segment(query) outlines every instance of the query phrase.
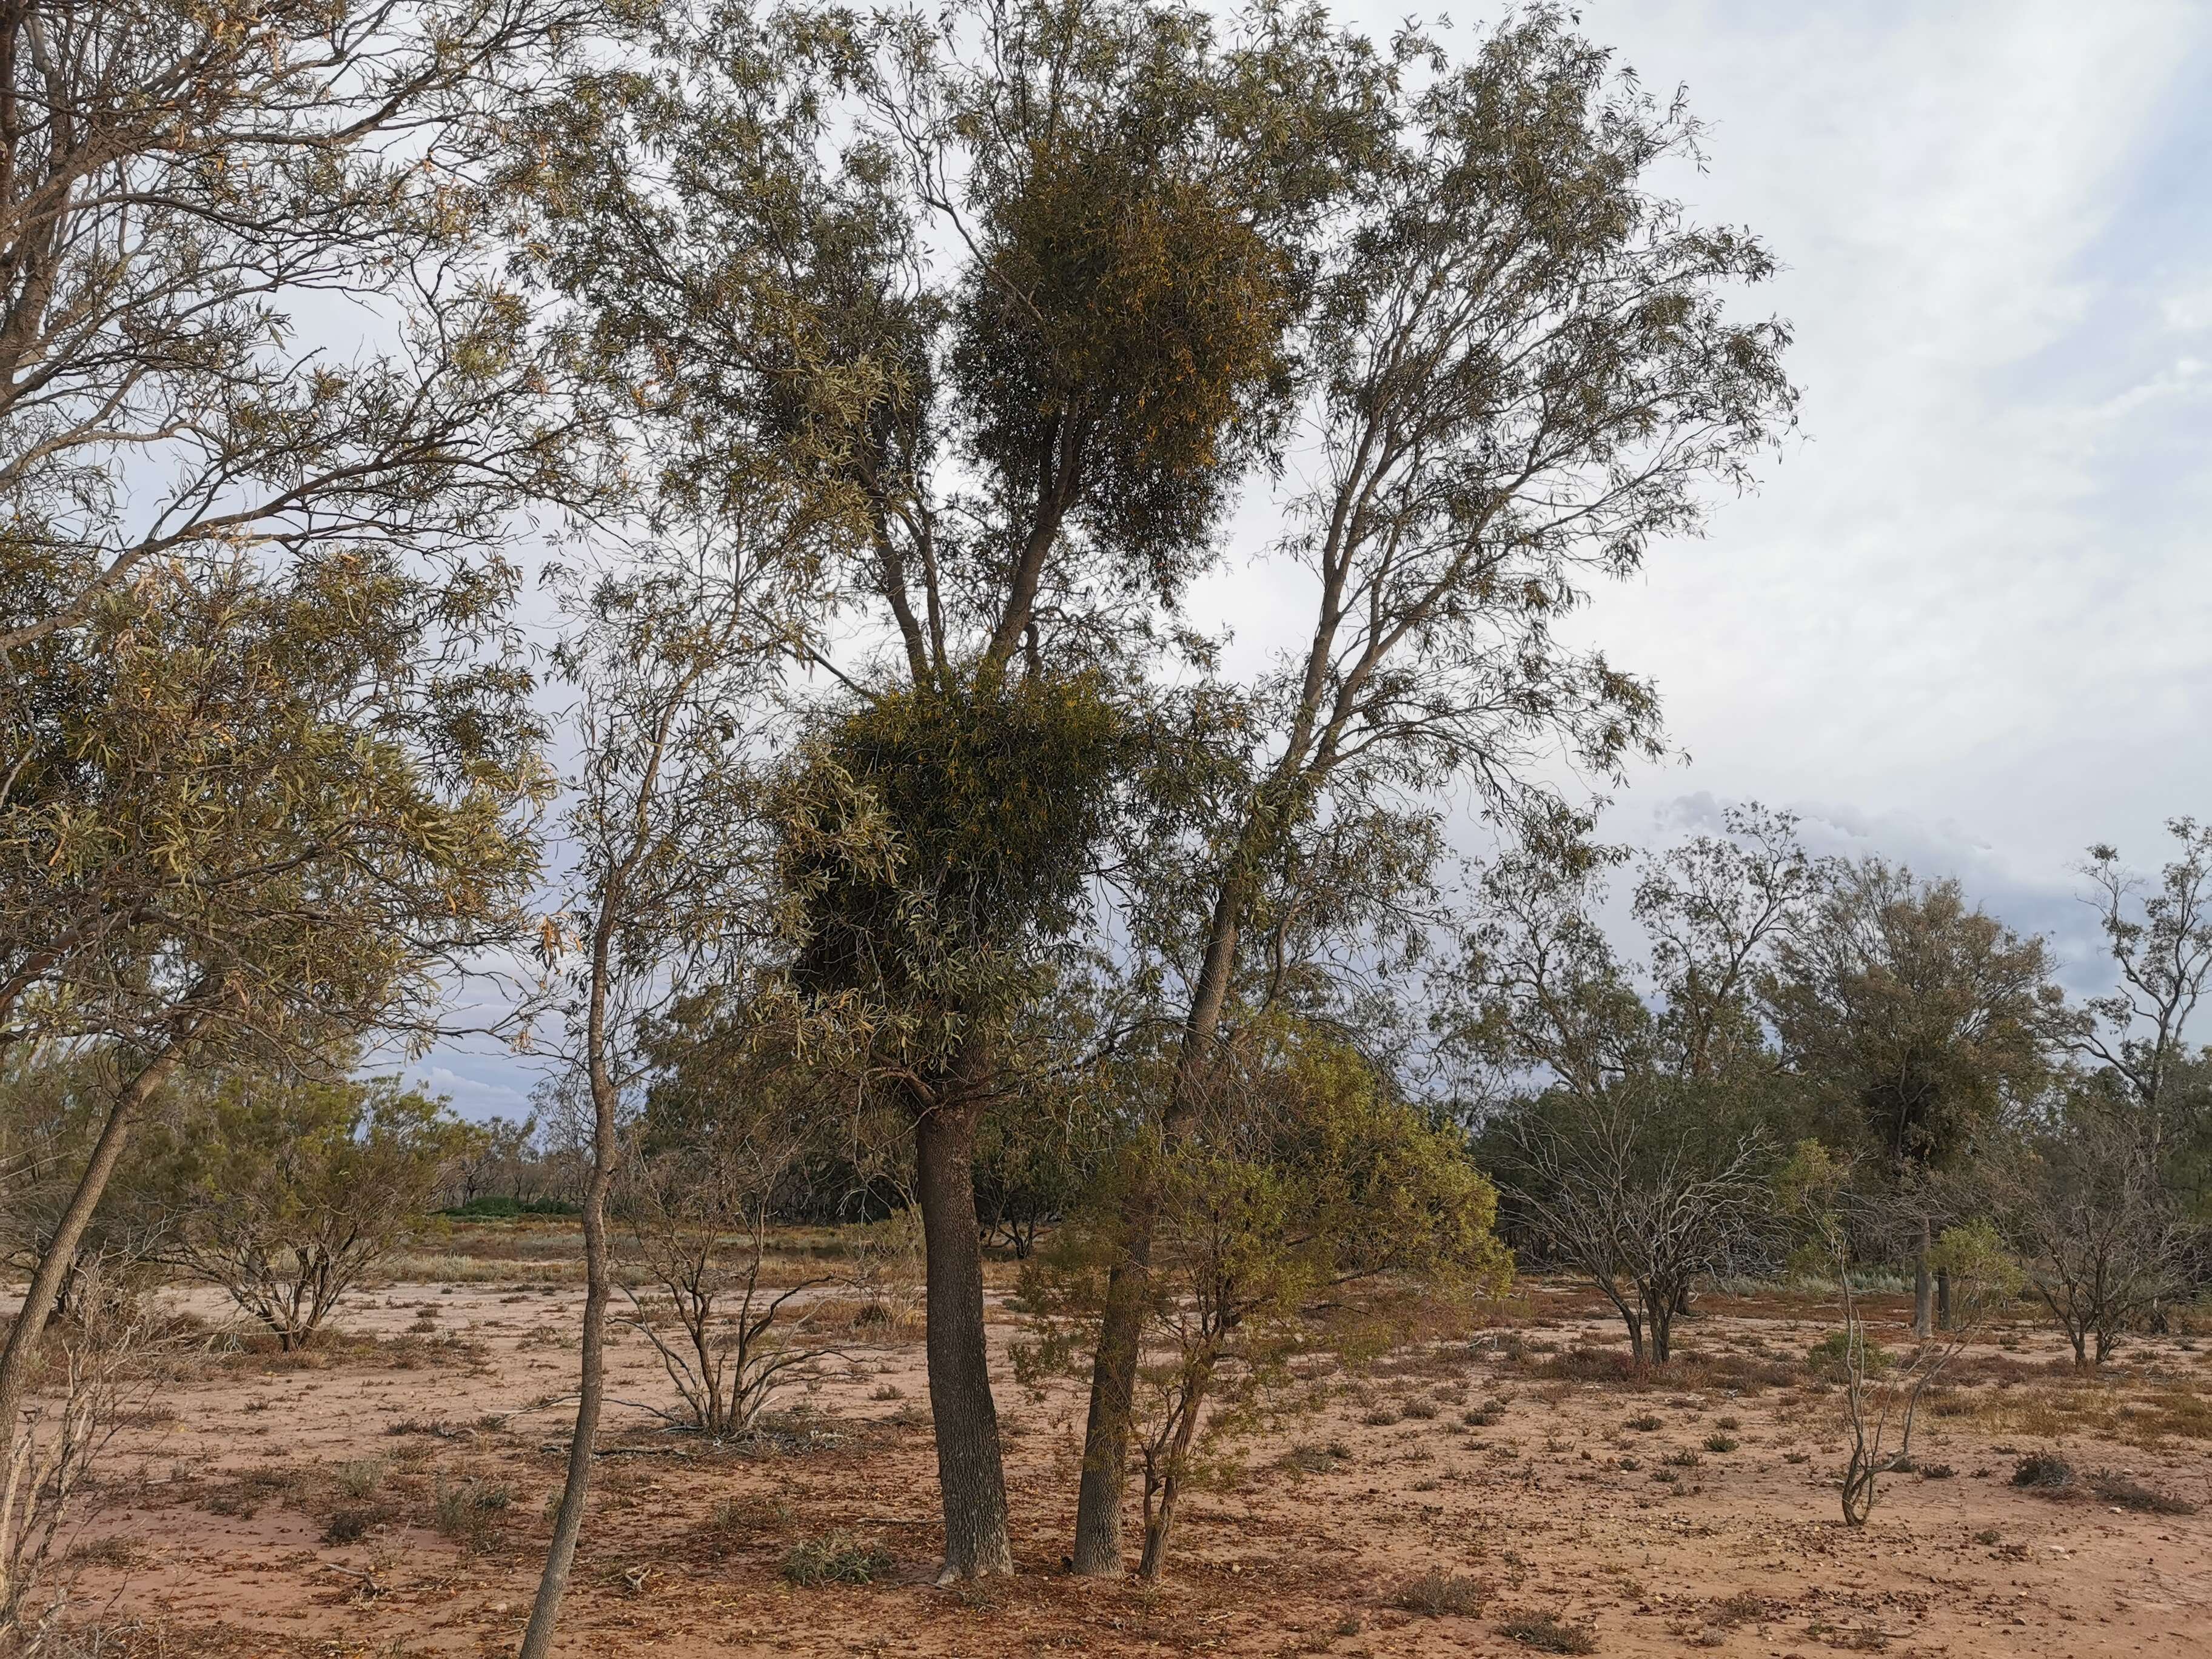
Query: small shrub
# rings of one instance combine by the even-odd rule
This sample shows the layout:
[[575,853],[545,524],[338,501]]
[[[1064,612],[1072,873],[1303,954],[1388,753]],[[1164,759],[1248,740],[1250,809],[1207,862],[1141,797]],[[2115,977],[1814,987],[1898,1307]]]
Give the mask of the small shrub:
[[1783,1455],[1784,1462],[1792,1465],[1802,1465],[1810,1461],[1810,1454],[1799,1450],[1786,1451]]
[[485,1549],[495,1540],[495,1516],[512,1505],[512,1489],[503,1485],[485,1486],[472,1483],[451,1488],[441,1485],[434,1498],[433,1522],[435,1529],[471,1552]]
[[1641,1432],[1653,1432],[1662,1427],[1662,1420],[1654,1413],[1645,1413],[1628,1420],[1626,1425],[1629,1429]]
[[1471,1616],[1480,1613],[1486,1600],[1486,1588],[1479,1579],[1432,1571],[1401,1586],[1392,1598],[1393,1605],[1401,1610],[1431,1616]]
[[1407,1401],[1403,1407],[1403,1415],[1407,1418],[1418,1420],[1431,1420],[1438,1415],[1438,1408],[1433,1401],[1419,1399]]
[[92,1566],[127,1569],[136,1565],[138,1557],[138,1547],[132,1540],[120,1537],[110,1537],[76,1544],[67,1552],[65,1559],[71,1566]]
[[2065,1489],[2073,1483],[2075,1472],[2070,1463],[2054,1452],[2038,1451],[2019,1459],[2011,1479],[2013,1486],[2048,1492]]
[[1674,1468],[1695,1468],[1701,1466],[1702,1459],[1698,1452],[1692,1449],[1684,1448],[1668,1453],[1662,1461],[1666,1464]]
[[388,1517],[387,1512],[380,1507],[350,1507],[336,1511],[326,1524],[322,1538],[324,1544],[343,1545],[357,1542]]
[[2183,1516],[2197,1513],[2197,1504],[2169,1496],[2118,1473],[2107,1471],[2093,1474],[2088,1480],[2088,1489],[2099,1500],[2134,1512],[2165,1516]]
[[893,1571],[894,1564],[890,1553],[878,1543],[861,1541],[842,1531],[834,1531],[817,1540],[804,1540],[792,1547],[783,1558],[781,1570],[785,1579],[805,1587],[830,1583],[863,1584],[883,1579]]
[[1328,1448],[1310,1443],[1296,1445],[1283,1455],[1279,1461],[1284,1467],[1301,1474],[1322,1474],[1333,1472],[1339,1460]]
[[1716,1428],[1724,1431],[1732,1431],[1740,1430],[1742,1425],[1740,1419],[1733,1415],[1723,1415],[1716,1419]]
[[1543,1652],[1580,1655],[1593,1653],[1596,1647],[1595,1637],[1587,1626],[1568,1623],[1550,1613],[1532,1613],[1509,1619],[1499,1626],[1501,1633],[1523,1644]]
[[1739,1440],[1725,1433],[1717,1432],[1707,1437],[1704,1443],[1706,1450],[1717,1454],[1726,1454],[1737,1449],[1741,1443]]
[[1954,1467],[1947,1463],[1930,1463],[1920,1466],[1919,1474],[1923,1480],[1936,1480],[1950,1479],[1955,1476],[1956,1471]]
[[1362,1418],[1363,1423],[1369,1426],[1380,1427],[1394,1425],[1401,1420],[1401,1413],[1396,1407],[1389,1406],[1379,1406],[1366,1412]]
[[349,1498],[357,1500],[368,1497],[382,1486],[387,1466],[380,1457],[345,1462],[338,1465],[334,1473],[335,1482],[340,1493]]
[[[1849,1337],[1845,1331],[1835,1331],[1811,1347],[1808,1354],[1808,1366],[1818,1378],[1832,1382],[1844,1381],[1846,1374]],[[1892,1358],[1876,1343],[1868,1339],[1863,1346],[1864,1370],[1868,1375],[1875,1375],[1888,1368]]]
[[1719,1621],[1730,1626],[1760,1620],[1766,1616],[1766,1605],[1763,1599],[1747,1591],[1735,1593],[1716,1602],[1713,1607],[1713,1615]]

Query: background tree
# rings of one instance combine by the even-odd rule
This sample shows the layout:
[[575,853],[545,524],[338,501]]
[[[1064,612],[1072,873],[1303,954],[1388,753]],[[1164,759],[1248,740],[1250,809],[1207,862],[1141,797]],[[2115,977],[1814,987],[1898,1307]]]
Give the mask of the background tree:
[[2160,1178],[2177,1200],[2205,1217],[2212,1209],[2212,1050],[2189,1043],[2189,1024],[2212,980],[2212,828],[2183,817],[2168,823],[2178,849],[2152,886],[2124,868],[2112,846],[2093,847],[2085,871],[2118,982],[2112,994],[2089,1001],[2070,1037],[2075,1053],[2109,1073],[2131,1103]]
[[480,1133],[453,1163],[448,1194],[458,1207],[467,1208],[480,1199],[501,1198],[519,1206],[536,1194],[525,1189],[533,1184],[531,1167],[536,1157],[538,1125],[535,1115],[516,1121],[496,1114],[479,1125]]
[[[1206,872],[1206,922],[1186,963],[1180,1075],[1153,1133],[1170,1144],[1189,1130],[1206,1091],[1244,933],[1272,844],[1313,816],[1349,820],[1448,787],[1472,787],[1500,811],[1528,806],[1538,760],[1563,753],[1599,776],[1657,742],[1650,688],[1562,642],[1553,628],[1593,575],[1632,571],[1654,539],[1694,528],[1705,482],[1745,483],[1752,457],[1787,422],[1793,397],[1778,366],[1786,328],[1728,318],[1722,294],[1771,273],[1770,256],[1749,236],[1696,228],[1648,183],[1650,168],[1696,151],[1698,127],[1681,108],[1660,108],[1553,9],[1537,9],[1501,24],[1461,64],[1412,31],[1397,37],[1394,78],[1374,83],[1375,144],[1358,153],[1358,177],[1316,230],[1312,298],[1299,335],[1301,414],[1318,440],[1310,490],[1285,491],[1286,553],[1311,579],[1310,641],[1252,685],[1230,738],[1249,753],[1250,781],[1176,853]],[[1119,1530],[1157,1189],[1131,1181],[1121,1284],[1104,1312],[1091,1397],[1073,1559],[1085,1573],[1120,1571]]]
[[1856,1129],[1887,1177],[1907,1231],[1916,1233],[1916,1329],[1924,1336],[1935,1323],[1936,1280],[1924,1259],[1937,1227],[1941,1195],[1934,1177],[1954,1166],[1980,1128],[1996,1123],[2007,1102],[2033,1097],[2049,1073],[2049,1045],[2060,1024],[2061,1000],[2041,938],[2021,938],[1966,900],[1956,882],[1921,883],[1906,869],[1872,859],[1828,866],[1820,901],[1780,944],[1763,987],[1763,1003],[1793,1071],[1851,1110]]
[[1622,1316],[1636,1358],[1667,1362],[1673,1322],[1699,1279],[1771,1256],[1768,1184],[1796,1105],[1754,1013],[1752,990],[1769,949],[1806,902],[1812,875],[1788,817],[1751,807],[1729,814],[1724,836],[1705,836],[1646,861],[1634,888],[1633,912],[1650,940],[1649,970],[1641,975],[1620,959],[1600,922],[1607,872],[1626,860],[1619,850],[1588,847],[1573,835],[1503,859],[1485,875],[1443,1018],[1446,1043],[1489,1079],[1482,1145],[1508,1188],[1507,1212],[1532,1244],[1585,1272]]
[[2024,1114],[1990,1140],[1978,1187],[2035,1291],[2069,1340],[2078,1369],[2104,1363],[2125,1332],[2144,1323],[2160,1301],[2182,1288],[2195,1235],[2162,1182],[2154,1142],[2143,1132],[2139,1107],[2109,1074],[2069,1083],[2046,1113]]
[[410,1234],[479,1135],[452,1115],[446,1102],[404,1087],[398,1079],[328,1081],[293,1076],[231,1073],[181,1091],[186,1096],[148,1130],[121,1181],[126,1204],[169,1218],[160,1254],[167,1265],[225,1290],[240,1309],[267,1327],[285,1352],[308,1347],[338,1302]]

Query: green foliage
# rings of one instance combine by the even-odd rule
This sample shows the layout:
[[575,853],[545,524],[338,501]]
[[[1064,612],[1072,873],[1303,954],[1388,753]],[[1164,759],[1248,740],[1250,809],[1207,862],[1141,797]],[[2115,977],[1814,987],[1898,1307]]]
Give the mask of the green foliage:
[[1955,882],[1921,883],[1910,872],[1872,860],[1832,868],[1820,903],[1804,927],[1778,942],[1761,996],[1793,1068],[1853,1107],[1860,1133],[1894,1174],[1946,1168],[1969,1143],[1975,1128],[1994,1122],[2005,1103],[2033,1094],[2047,1073],[2045,1039],[2059,1000],[2041,938],[2021,938],[1966,901]]
[[997,1032],[1037,988],[1047,953],[1083,912],[1094,846],[1103,830],[1111,782],[1128,759],[1128,728],[1096,678],[982,676],[950,689],[889,690],[832,726],[807,752],[779,801],[783,887],[793,897],[796,984],[819,1005],[843,999],[875,1054],[906,1064],[939,1065],[978,1028]]
[[228,557],[173,561],[105,599],[84,626],[46,637],[28,651],[42,694],[21,751],[20,784],[0,805],[0,951],[27,971],[7,987],[15,1018],[35,1034],[157,1036],[187,1007],[200,1042],[251,1052],[428,1018],[446,991],[431,970],[443,951],[511,938],[538,852],[527,813],[543,787],[526,674],[474,648],[498,622],[508,583],[495,573],[464,592],[410,574],[390,554],[337,550],[303,556],[278,575]]

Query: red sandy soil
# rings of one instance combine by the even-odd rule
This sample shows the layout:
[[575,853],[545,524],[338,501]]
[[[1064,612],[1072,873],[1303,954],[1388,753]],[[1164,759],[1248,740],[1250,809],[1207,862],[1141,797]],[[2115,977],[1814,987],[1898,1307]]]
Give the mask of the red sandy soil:
[[[1620,1366],[1621,1334],[1571,1285],[1531,1285],[1516,1327],[1399,1354],[1316,1413],[1239,1447],[1244,1470],[1187,1498],[1166,1584],[1081,1582],[1065,1573],[1082,1407],[1072,1389],[1031,1399],[1000,1372],[1018,1576],[1008,1583],[936,1589],[935,1480],[917,1332],[852,1343],[785,1400],[772,1434],[718,1448],[631,1407],[616,1409],[558,1648],[563,1655],[1528,1654],[1502,1627],[1521,1614],[1550,1613],[1586,1629],[1600,1655],[1886,1651],[1894,1655],[2206,1656],[2212,1641],[2212,1343],[2141,1341],[2098,1379],[2073,1378],[2048,1334],[2024,1328],[1969,1354],[1915,1444],[1926,1475],[1892,1474],[1866,1527],[1839,1519],[1840,1393],[1817,1388],[1803,1357],[1837,1318],[1809,1302],[1710,1303],[1679,1331],[1688,1366],[1650,1381]],[[118,1656],[377,1656],[511,1653],[527,1613],[566,1432],[578,1293],[545,1285],[387,1286],[348,1304],[326,1353],[233,1356],[155,1398],[119,1435],[78,1552],[74,1619]],[[2137,1513],[2083,1495],[2053,1500],[2009,1484],[2018,1455],[2047,1447],[2085,1469],[2121,1471],[2205,1514]],[[836,1528],[887,1549],[896,1568],[886,1582],[800,1588],[782,1577],[787,1551]],[[665,1407],[674,1397],[649,1347],[626,1331],[614,1348],[613,1395]],[[1479,1580],[1480,1607],[1435,1617],[1395,1605],[1407,1582],[1431,1571]],[[440,1493],[507,1492],[463,1542],[434,1527]],[[351,1510],[366,1530],[352,1543],[325,1542],[333,1519]],[[994,1313],[1001,1352],[1018,1322]]]

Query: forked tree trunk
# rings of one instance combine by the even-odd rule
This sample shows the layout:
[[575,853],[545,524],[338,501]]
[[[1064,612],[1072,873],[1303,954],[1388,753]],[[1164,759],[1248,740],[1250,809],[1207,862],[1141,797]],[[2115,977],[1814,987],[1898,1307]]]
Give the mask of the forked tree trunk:
[[1182,1484],[1181,1474],[1188,1461],[1212,1374],[1213,1364],[1210,1360],[1196,1366],[1188,1382],[1168,1453],[1158,1505],[1147,1518],[1138,1576],[1146,1584],[1157,1583],[1163,1573]]
[[925,1231],[927,1360],[945,1527],[945,1560],[941,1582],[1010,1574],[1012,1571],[1000,1438],[988,1373],[981,1244],[975,1218],[972,1161],[978,1102],[954,1101],[922,1113],[916,1121],[917,1192]]

